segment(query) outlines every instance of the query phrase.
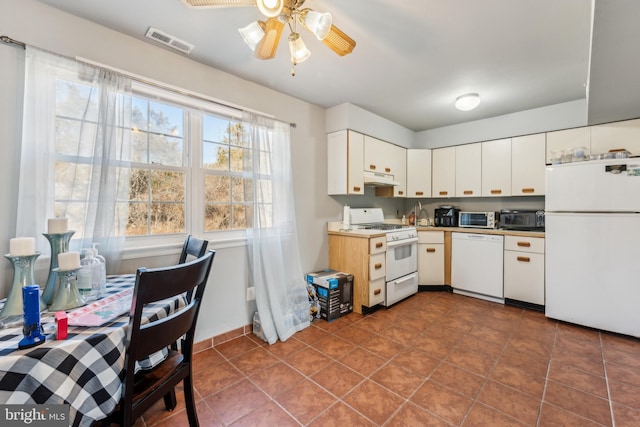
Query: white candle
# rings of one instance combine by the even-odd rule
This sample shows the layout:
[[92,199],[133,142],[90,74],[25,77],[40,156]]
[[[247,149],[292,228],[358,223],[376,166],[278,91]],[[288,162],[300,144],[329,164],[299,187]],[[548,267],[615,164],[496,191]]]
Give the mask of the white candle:
[[68,232],[68,218],[48,218],[48,234],[60,234]]
[[58,258],[58,262],[59,270],[65,271],[72,270],[80,268],[80,256],[79,252],[72,252],[59,253]]
[[10,256],[18,256],[31,255],[35,254],[35,238],[31,237],[20,237],[16,238],[10,239]]

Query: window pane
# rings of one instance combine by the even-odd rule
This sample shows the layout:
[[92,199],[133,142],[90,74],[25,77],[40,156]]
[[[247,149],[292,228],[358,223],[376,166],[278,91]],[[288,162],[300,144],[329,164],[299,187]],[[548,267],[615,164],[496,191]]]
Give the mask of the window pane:
[[219,176],[207,175],[205,178],[205,202],[230,202],[230,177],[226,176]]
[[229,131],[230,121],[228,118],[216,117],[218,116],[205,115],[203,118],[203,140],[207,142],[226,142],[228,145],[229,139]]
[[134,129],[131,134],[131,159],[133,162],[144,163],[148,163],[149,159],[148,142],[148,133],[138,131]]
[[151,203],[151,214],[150,218],[151,228],[151,234],[162,234],[183,232],[185,228],[184,217],[185,219],[184,204],[180,203]]
[[203,167],[210,169],[221,170],[229,170],[229,147],[216,143],[204,142],[203,147]]
[[86,200],[88,196],[89,188],[91,177],[91,165],[62,162],[56,162],[55,167],[55,182],[54,199],[60,201],[64,200],[68,201],[75,200]]
[[144,169],[140,169],[132,168],[130,175],[129,199],[133,201],[150,201],[150,182],[149,171]]
[[95,122],[97,118],[97,110],[96,101],[98,98],[92,86],[88,84],[84,84],[58,79],[56,82],[56,115],[68,118]]
[[151,171],[151,178],[152,198],[153,202],[164,201],[184,202],[184,181],[185,174],[180,172],[166,171],[156,171]]
[[55,146],[56,152],[65,155],[75,155],[87,157],[92,156],[97,126],[93,123],[84,123],[80,121],[67,119],[57,118],[56,123],[56,129]]
[[233,205],[233,216],[232,229],[244,229],[247,227],[245,215],[246,214],[246,210],[244,205]]
[[169,137],[164,135],[150,134],[149,137],[149,162],[163,165],[176,166],[182,166],[183,162],[183,140],[179,138]]
[[146,203],[129,203],[128,210],[128,221],[126,229],[126,234],[130,236],[143,235],[147,235],[149,231],[148,218],[148,211]]
[[173,106],[153,101],[149,103],[149,131],[174,136],[179,137],[183,137],[183,124],[184,116],[183,109]]
[[132,101],[132,116],[131,120],[133,129],[145,132],[149,130],[148,125],[148,102],[143,99],[134,97]]
[[205,231],[218,231],[231,229],[230,228],[231,210],[230,205],[221,205],[205,204]]

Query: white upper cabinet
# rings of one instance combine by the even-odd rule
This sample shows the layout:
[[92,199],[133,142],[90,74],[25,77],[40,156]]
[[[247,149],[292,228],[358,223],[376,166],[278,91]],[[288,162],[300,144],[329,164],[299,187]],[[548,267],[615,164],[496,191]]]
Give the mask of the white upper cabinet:
[[455,197],[456,163],[456,152],[455,147],[447,147],[432,150],[432,197],[437,198],[444,198]]
[[502,197],[511,195],[511,138],[505,139],[482,142],[482,196],[487,197]]
[[394,174],[393,165],[393,160],[390,155],[391,149],[390,144],[384,141],[365,135],[364,140],[364,170],[388,174]]
[[364,194],[364,179],[363,175],[364,153],[364,135],[350,130],[341,130],[343,131],[334,132],[327,135],[328,151],[328,195]]
[[432,154],[430,149],[406,149],[407,159],[407,197],[417,198],[426,197],[431,197],[431,174]]
[[631,156],[640,156],[640,119],[623,121],[593,126],[591,128],[591,154],[600,154],[605,153],[611,150],[625,150],[629,151]]
[[581,127],[579,128],[575,128],[551,132],[547,132],[546,137],[546,164],[558,163],[562,157],[563,153],[569,151],[573,152],[574,149],[585,148],[588,156],[591,144],[591,132],[590,127]]
[[455,159],[455,193],[456,197],[477,197],[481,195],[482,159],[482,154],[481,143],[473,143],[464,145],[456,146]]
[[511,172],[512,196],[533,196],[544,195],[545,185],[545,173],[546,165],[545,160],[546,154],[545,133],[512,138],[512,155]]
[[394,175],[394,179],[399,185],[393,187],[394,197],[407,197],[407,155],[406,153],[407,149],[393,144],[387,143],[388,147],[387,146],[389,160],[391,165],[392,174]]

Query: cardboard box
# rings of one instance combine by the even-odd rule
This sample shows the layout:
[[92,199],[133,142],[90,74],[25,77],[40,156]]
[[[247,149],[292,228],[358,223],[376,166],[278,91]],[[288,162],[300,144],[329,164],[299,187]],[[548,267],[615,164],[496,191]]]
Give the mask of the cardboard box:
[[306,279],[307,283],[312,284],[316,289],[317,296],[320,304],[320,317],[328,321],[334,320],[353,311],[353,275],[328,269],[307,274]]

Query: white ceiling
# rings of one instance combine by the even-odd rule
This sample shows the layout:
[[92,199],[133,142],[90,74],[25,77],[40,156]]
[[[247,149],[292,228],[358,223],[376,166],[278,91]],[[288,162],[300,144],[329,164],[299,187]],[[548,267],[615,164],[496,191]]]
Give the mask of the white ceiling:
[[[40,0],[45,3],[150,43],[161,45],[144,37],[150,25],[196,46],[189,58],[323,107],[349,102],[415,131],[420,131],[585,98],[588,75],[591,21],[591,0],[307,0],[304,6],[319,11],[332,13],[334,25],[358,42],[352,54],[340,57],[302,28],[299,32],[312,53],[310,59],[296,67],[296,77],[290,75],[291,66],[286,40],[290,30],[284,30],[276,57],[267,61],[257,60],[242,40],[237,29],[262,17],[256,7],[189,9],[177,0]],[[475,111],[458,112],[453,106],[456,96],[468,92],[479,92],[482,102]]]

